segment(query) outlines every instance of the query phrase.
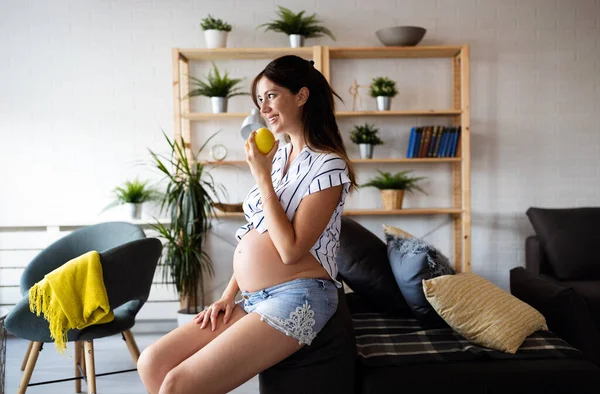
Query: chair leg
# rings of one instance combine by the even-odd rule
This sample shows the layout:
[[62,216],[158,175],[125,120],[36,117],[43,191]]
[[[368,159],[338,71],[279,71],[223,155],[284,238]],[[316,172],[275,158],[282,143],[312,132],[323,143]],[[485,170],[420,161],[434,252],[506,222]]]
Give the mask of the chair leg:
[[33,345],[33,341],[30,341],[23,360],[21,367],[21,371],[24,371],[29,357],[29,355]]
[[40,352],[42,347],[42,342],[32,342],[32,346],[30,352],[29,350],[29,355],[19,387],[16,394],[25,394],[34,369]]
[[95,368],[94,357],[94,352],[93,341],[89,340],[84,343],[85,355],[86,373],[88,392],[88,394],[96,394]]
[[137,368],[137,362],[139,358],[140,354],[140,351],[130,330],[125,330],[127,331],[122,332],[122,335],[124,340],[133,359],[136,366]]
[[[74,344],[74,357],[75,377],[78,378],[82,377],[82,371],[84,368],[82,361],[83,357],[83,345],[81,341],[75,341]],[[75,379],[75,393],[81,393],[81,379]]]

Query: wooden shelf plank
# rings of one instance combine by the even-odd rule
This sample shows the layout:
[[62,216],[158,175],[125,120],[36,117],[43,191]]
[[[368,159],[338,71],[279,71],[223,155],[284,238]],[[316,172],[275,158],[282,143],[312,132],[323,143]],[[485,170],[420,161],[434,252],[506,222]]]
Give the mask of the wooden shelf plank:
[[[450,214],[458,214],[462,213],[462,209],[458,208],[410,208],[408,209],[389,210],[381,209],[353,209],[344,211],[342,215],[349,216],[381,216],[404,215],[427,215]],[[232,217],[242,217],[245,215],[241,212],[219,212],[216,216],[225,218]]]
[[[462,46],[425,46],[403,47],[329,47],[329,53],[331,58],[345,58],[356,59],[379,58],[451,58],[457,55],[461,50]],[[311,59],[313,55],[313,46],[297,48],[284,47],[276,48],[219,48],[215,49],[203,48],[178,48],[180,55],[189,60],[222,60],[226,59],[239,60],[246,60],[269,59],[288,54],[293,54]]]
[[462,158],[458,157],[449,157],[445,158],[401,158],[379,159],[354,159],[350,160],[354,163],[367,164],[374,164],[397,163],[432,163],[455,162],[460,162]]
[[307,58],[312,58],[313,52],[313,46],[308,47],[294,48],[289,47],[273,48],[220,48],[216,49],[202,48],[180,48],[179,53],[184,57],[190,60],[224,60],[228,59],[235,60],[250,60],[271,59],[288,54],[292,54]]
[[[404,110],[382,111],[340,111],[336,112],[336,117],[349,117],[372,116],[456,116],[461,115],[462,111],[459,109],[449,109],[445,110]],[[242,112],[240,113],[183,113],[182,118],[195,121],[204,120],[229,119],[242,119],[249,115],[249,112]]]
[[249,112],[245,112],[241,113],[183,113],[181,118],[192,120],[206,120],[225,119],[229,119],[244,118],[251,114]]
[[416,46],[414,47],[355,47],[341,48],[329,47],[330,58],[360,59],[377,58],[452,58],[461,52],[462,46]]
[[[448,158],[400,158],[378,159],[351,159],[352,163],[363,164],[382,164],[405,163],[433,163],[456,162],[460,162],[462,158],[458,157],[450,157]],[[221,161],[201,161],[201,164],[206,165],[216,166],[229,165],[245,165],[247,164],[245,160],[223,160]]]
[[340,111],[336,112],[336,117],[369,116],[456,116],[461,114],[463,112],[459,109],[448,109],[446,110],[408,110],[372,111]]
[[459,214],[463,211],[459,208],[409,208],[405,209],[392,210],[378,209],[360,209],[348,210],[344,211],[343,215],[355,216],[364,215],[362,216],[378,215],[424,215],[447,214]]

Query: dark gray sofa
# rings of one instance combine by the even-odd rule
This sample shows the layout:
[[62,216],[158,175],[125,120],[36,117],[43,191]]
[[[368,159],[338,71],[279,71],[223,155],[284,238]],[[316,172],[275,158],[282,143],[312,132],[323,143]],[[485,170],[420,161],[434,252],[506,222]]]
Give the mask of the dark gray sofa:
[[401,367],[393,366],[370,366],[363,363],[357,353],[352,314],[359,312],[370,312],[404,316],[411,313],[395,281],[388,261],[386,244],[374,234],[348,217],[343,217],[342,221],[340,250],[338,256],[339,278],[349,285],[355,292],[348,294],[341,292],[338,310],[312,344],[260,374],[259,381],[261,394],[387,394],[408,392],[412,394],[425,393],[454,392],[483,394],[518,393],[596,393],[600,383],[600,368],[585,358],[515,360],[495,360],[489,359],[448,363],[410,365]]
[[600,365],[600,256],[595,249],[600,246],[600,208],[589,207],[575,208],[546,208],[530,207],[526,213],[536,234],[527,237],[525,241],[526,257],[526,266],[512,269],[510,273],[511,293],[539,310],[546,316],[549,328],[588,356],[591,360]]

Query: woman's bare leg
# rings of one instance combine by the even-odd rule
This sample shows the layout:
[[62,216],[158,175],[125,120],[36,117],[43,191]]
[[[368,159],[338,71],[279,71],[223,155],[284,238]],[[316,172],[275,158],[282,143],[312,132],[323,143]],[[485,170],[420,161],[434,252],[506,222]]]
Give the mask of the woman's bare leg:
[[226,393],[239,386],[260,372],[286,358],[301,348],[297,340],[270,326],[267,322],[263,321],[257,313],[251,313],[243,317],[232,326],[201,349],[172,369],[167,375],[161,387],[159,394],[203,394]]
[[201,330],[200,325],[192,321],[175,329],[159,339],[144,350],[141,354],[138,361],[137,366],[140,377],[146,388],[150,394],[154,394],[158,393],[167,373],[205,346],[215,338],[234,324],[247,314],[241,307],[236,305],[233,310],[227,325],[223,323],[223,313],[219,313],[215,331],[211,331],[211,324]]

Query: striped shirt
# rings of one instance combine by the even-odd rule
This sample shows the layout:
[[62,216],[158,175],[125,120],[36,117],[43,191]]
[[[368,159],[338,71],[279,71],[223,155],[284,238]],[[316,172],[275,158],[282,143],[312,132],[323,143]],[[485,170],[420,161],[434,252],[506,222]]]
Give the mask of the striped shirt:
[[[343,208],[351,184],[346,163],[340,156],[334,153],[318,153],[305,146],[292,162],[286,174],[282,176],[292,147],[291,142],[279,148],[274,157],[271,176],[275,192],[273,197],[278,199],[284,210],[286,215],[291,222],[303,198],[308,195],[335,186],[343,185],[340,199],[324,231],[316,242],[309,251],[325,269],[338,287],[343,286],[336,278],[338,271],[336,261]],[[247,222],[237,230],[235,235],[238,243],[247,232],[254,229],[262,233],[268,230],[266,225],[260,193],[256,184],[247,195],[243,203],[244,216]]]

